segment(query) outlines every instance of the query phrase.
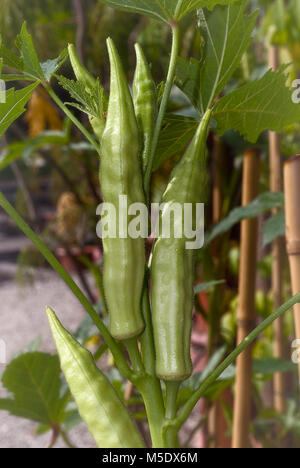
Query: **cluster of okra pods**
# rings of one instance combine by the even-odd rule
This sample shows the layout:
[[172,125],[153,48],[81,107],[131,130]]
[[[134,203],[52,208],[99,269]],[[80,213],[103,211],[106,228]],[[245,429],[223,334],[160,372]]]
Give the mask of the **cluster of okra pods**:
[[[159,234],[154,244],[149,263],[147,259],[145,239],[117,236],[111,239],[108,235],[103,238],[104,261],[103,278],[105,300],[110,319],[110,332],[114,340],[127,346],[133,364],[140,375],[155,374],[156,380],[161,379],[175,388],[193,372],[190,351],[192,323],[194,270],[195,264],[195,250],[186,248],[186,239],[184,235],[180,238],[174,236],[174,219],[169,239]],[[129,85],[118,53],[112,39],[107,40],[111,72],[109,98],[99,82],[94,79],[79,61],[74,46],[69,45],[69,55],[76,78],[91,95],[98,89],[104,118],[89,117],[96,137],[101,141],[100,164],[100,184],[104,201],[115,205],[118,220],[119,195],[126,195],[128,205],[136,203],[149,204],[147,173],[151,156],[157,104],[156,88],[152,78],[150,68],[140,46],[136,45],[137,65],[131,94]],[[103,430],[100,435],[94,415],[79,377],[75,378],[72,363],[75,355],[78,364],[83,359],[85,372],[90,372],[90,381],[94,382],[94,391],[103,397],[106,383],[105,377],[98,371],[92,357],[62,327],[52,311],[48,310],[51,325],[65,374],[82,415],[99,445],[141,446],[141,439],[134,429],[128,413],[124,413],[121,402],[115,394],[115,402],[110,404],[119,415],[125,414],[121,434],[112,434],[110,440],[102,441]],[[210,119],[210,110],[204,116],[194,137],[178,165],[174,169],[162,199],[167,209],[160,212],[161,223],[164,216],[169,216],[173,204],[193,204],[202,201],[205,169],[206,142]],[[141,342],[148,341],[148,346],[142,346],[142,357],[136,345],[140,336]],[[152,346],[153,356],[147,356],[148,347]],[[109,419],[115,417],[111,413]]]

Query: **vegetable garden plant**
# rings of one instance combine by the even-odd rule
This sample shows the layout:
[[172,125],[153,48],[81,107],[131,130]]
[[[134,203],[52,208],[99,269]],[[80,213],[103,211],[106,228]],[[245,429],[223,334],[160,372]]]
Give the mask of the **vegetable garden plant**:
[[[259,11],[249,12],[248,3],[243,0],[102,0],[109,7],[149,16],[170,26],[172,41],[169,65],[165,82],[157,86],[151,75],[151,68],[140,45],[136,44],[136,70],[131,91],[122,63],[112,39],[107,40],[111,78],[109,93],[80,61],[72,44],[56,59],[40,63],[32,40],[25,23],[16,41],[19,54],[0,45],[1,67],[7,70],[0,77],[7,82],[19,80],[33,82],[19,90],[7,89],[5,102],[0,104],[0,134],[2,138],[8,128],[24,111],[24,107],[37,86],[42,85],[70,121],[77,127],[92,146],[100,162],[100,184],[104,201],[118,206],[119,195],[126,195],[130,203],[142,203],[151,206],[151,175],[159,157],[157,150],[172,89],[176,85],[184,93],[199,116],[199,122],[182,158],[174,169],[161,201],[171,208],[177,204],[204,202],[206,175],[206,142],[211,125],[221,135],[229,129],[236,130],[253,144],[264,130],[280,131],[300,119],[300,106],[292,102],[292,92],[286,85],[285,66],[276,73],[270,70],[262,77],[228,93],[224,91],[250,43]],[[110,320],[109,328],[69,275],[39,237],[34,233],[4,196],[0,192],[0,205],[35,245],[80,301],[106,342],[93,357],[63,326],[51,308],[46,310],[64,374],[81,416],[99,447],[142,448],[145,443],[120,395],[96,364],[104,350],[108,348],[121,375],[135,386],[144,402],[153,448],[179,448],[178,433],[199,400],[210,387],[247,347],[272,323],[300,300],[300,292],[276,310],[224,359],[225,351],[219,352],[212,360],[194,392],[182,403],[178,405],[178,392],[183,382],[193,374],[190,354],[196,251],[186,249],[186,237],[166,239],[160,234],[155,241],[149,260],[146,254],[145,238],[103,238],[104,260],[103,284],[105,301]],[[185,60],[180,57],[180,22],[188,13],[196,16],[203,40],[201,60]],[[70,109],[70,105],[61,101],[51,86],[54,79],[78,102],[74,105],[89,116],[90,128],[86,128]],[[71,80],[56,73],[68,58],[71,63],[76,80]],[[69,400],[68,396],[58,403],[64,408]],[[10,409],[7,400],[0,405],[1,409]],[[169,214],[162,210],[161,220]]]

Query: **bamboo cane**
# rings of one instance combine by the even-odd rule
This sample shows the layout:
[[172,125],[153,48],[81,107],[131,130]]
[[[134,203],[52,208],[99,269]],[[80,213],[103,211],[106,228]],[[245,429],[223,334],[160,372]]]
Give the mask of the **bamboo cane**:
[[[231,389],[226,389],[213,404],[209,412],[208,423],[208,440],[210,441],[209,448],[230,448],[231,444],[231,438],[226,435],[228,428],[221,402],[222,399],[231,404]],[[212,218],[213,224],[219,223],[222,218],[222,206],[223,202],[222,183],[222,167],[226,159],[224,153],[225,149],[223,144],[218,135],[214,135],[214,147],[213,156],[214,168],[212,194]],[[220,322],[221,318],[220,313],[220,302],[222,298],[223,291],[221,287],[216,293],[219,298],[215,304],[217,310],[210,310],[210,313],[218,313],[214,325],[214,329],[209,331],[213,336],[214,341],[210,339],[209,354],[216,350],[214,344],[218,347],[220,342],[222,342],[220,326]],[[212,242],[212,253],[217,269],[217,273],[216,277],[223,277],[224,273],[222,263],[220,265],[221,251],[219,242]]]
[[[284,166],[285,203],[286,215],[286,233],[287,251],[289,258],[290,270],[292,286],[292,290],[297,292],[300,291],[300,208],[300,153],[294,157],[289,159]],[[294,317],[296,338],[300,340],[300,304],[297,304],[294,308]],[[299,377],[300,375],[300,362],[299,364]]]
[[[254,327],[255,323],[255,296],[257,241],[257,219],[243,220],[241,226],[241,246],[239,280],[238,332],[237,339],[239,344],[251,331]],[[241,354],[237,360],[236,371],[236,379],[234,405],[234,414],[232,448],[248,448],[251,405],[252,358],[252,348],[249,346],[246,351]],[[259,190],[259,154],[257,150],[253,149],[246,152],[244,157],[243,178],[243,186],[242,203],[244,207],[257,197]]]
[[[222,194],[221,181],[220,168],[223,157],[223,146],[218,135],[214,135],[214,147],[213,156],[214,168],[212,194],[212,220],[213,224],[219,223],[221,219],[222,207]],[[218,416],[220,403],[218,401],[214,401],[210,409],[207,423],[209,444],[210,448],[218,448]],[[210,334],[213,334],[215,340],[219,340],[219,317],[213,322],[217,322],[217,329],[210,330]],[[214,257],[219,258],[216,243],[213,243],[212,248]],[[209,341],[209,355],[211,355],[214,350],[211,338]],[[210,310],[210,314],[216,312],[211,310]],[[216,328],[215,326],[210,328]]]
[[[269,153],[270,175],[270,191],[275,192],[282,192],[282,167],[280,145],[280,136],[275,132],[269,131]],[[279,308],[282,303],[282,281],[283,259],[283,243],[281,238],[277,238],[272,244],[272,289],[275,309]],[[284,413],[285,409],[285,376],[281,373],[276,373],[273,380],[274,402],[274,408],[279,412]],[[283,359],[285,356],[285,348],[284,331],[283,316],[273,324],[274,336],[274,357]],[[269,45],[269,67],[275,71],[279,68],[279,51],[277,46]],[[279,211],[274,210],[273,214]]]

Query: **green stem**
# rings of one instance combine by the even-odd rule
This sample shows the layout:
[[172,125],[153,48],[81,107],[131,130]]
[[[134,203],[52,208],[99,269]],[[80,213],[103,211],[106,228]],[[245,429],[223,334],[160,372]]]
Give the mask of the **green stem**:
[[[171,420],[176,417],[177,409],[177,400],[178,392],[181,382],[166,381],[166,410],[165,414],[166,420]],[[166,433],[166,440],[168,448],[176,448],[179,446],[178,437],[178,432],[177,428],[171,427]]]
[[142,310],[145,323],[145,329],[140,339],[143,359],[145,369],[148,374],[152,376],[156,376],[155,369],[155,348],[153,334],[153,330],[149,298],[149,294],[148,279],[149,272],[147,270],[146,274],[142,302]]
[[33,243],[52,267],[60,276],[80,302],[92,319],[98,328],[106,343],[113,355],[120,371],[126,379],[130,380],[135,378],[134,374],[130,369],[123,354],[118,345],[110,334],[107,328],[91,304],[71,277],[44,243],[32,230],[0,191],[0,205],[7,213],[24,233]]
[[276,320],[296,304],[300,302],[300,292],[290,299],[274,312],[256,328],[250,333],[246,339],[242,341],[232,353],[208,376],[181,409],[177,417],[165,425],[164,431],[166,432],[171,427],[179,429],[189,416],[195,405],[204,394],[209,387],[235,360],[258,336]]
[[179,49],[179,28],[177,22],[172,25],[172,46],[171,55],[168,73],[164,91],[158,115],[154,132],[152,145],[147,166],[145,173],[145,177],[144,182],[145,193],[147,194],[149,189],[151,179],[153,164],[158,143],[159,137],[168,103],[174,80]]
[[162,392],[161,387],[159,380],[155,377],[149,376],[147,376],[141,379],[137,386],[142,395],[144,402],[149,426],[152,443],[153,448],[167,448],[165,440],[163,436],[163,429],[165,418],[165,412]]
[[61,436],[68,448],[77,448],[70,440],[66,432],[62,430],[61,429],[60,434]]
[[108,347],[106,343],[104,343],[100,345],[98,349],[95,353],[94,356],[94,360],[97,362],[105,353],[108,349]]
[[98,153],[100,156],[100,148],[96,141],[86,129],[74,115],[55,93],[51,86],[45,83],[43,83],[44,86],[47,91],[51,97],[54,101],[67,116],[81,132],[85,137],[92,145]]
[[139,376],[144,373],[144,367],[141,358],[140,352],[138,346],[138,342],[136,337],[129,339],[124,342],[128,352],[132,365],[133,369]]
[[172,420],[176,415],[177,409],[177,399],[178,391],[180,386],[180,382],[174,381],[167,381],[165,382],[166,386],[166,419]]

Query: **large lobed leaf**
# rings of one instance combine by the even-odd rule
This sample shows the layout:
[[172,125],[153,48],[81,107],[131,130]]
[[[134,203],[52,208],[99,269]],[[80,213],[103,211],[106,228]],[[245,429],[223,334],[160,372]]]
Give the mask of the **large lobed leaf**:
[[236,130],[250,142],[255,143],[261,133],[265,130],[270,130],[281,132],[287,126],[300,120],[300,106],[292,101],[292,92],[286,85],[285,67],[282,67],[278,72],[268,71],[262,78],[249,83],[236,90],[219,100],[213,111],[213,117],[216,121],[217,125],[217,132],[222,135],[227,129],[232,129]]
[[225,2],[227,6],[217,6],[211,13],[207,10],[200,10],[199,14],[201,35],[204,41],[204,59],[203,63],[192,58],[189,62],[180,59],[177,68],[177,83],[182,90],[189,98],[193,104],[202,114],[210,107],[214,100],[225,87],[229,80],[240,63],[241,59],[251,40],[251,35],[255,25],[258,12],[255,12],[250,15],[245,15],[246,2],[244,0],[236,5],[232,5]]
[[58,356],[53,356],[49,354],[37,352],[33,352],[21,355],[12,361],[7,367],[2,377],[3,386],[8,390],[13,397],[0,399],[0,410],[5,410],[16,416],[32,420],[43,424],[50,425],[59,421],[65,401],[59,397],[60,387],[60,366]]
[[201,108],[202,114],[206,111],[224,88],[238,66],[244,53],[251,41],[251,37],[256,21],[259,12],[257,11],[248,16],[244,15],[247,2],[243,1],[236,5],[229,5],[225,7],[218,7],[211,13],[201,9],[200,16],[200,27],[205,43],[205,61],[201,69],[200,78],[200,90]]
[[169,22],[173,20],[179,20],[190,12],[196,9],[205,7],[211,9],[213,9],[217,4],[225,5],[232,3],[238,0],[101,0],[103,3],[116,9],[134,13],[139,13],[156,19],[163,22]]

